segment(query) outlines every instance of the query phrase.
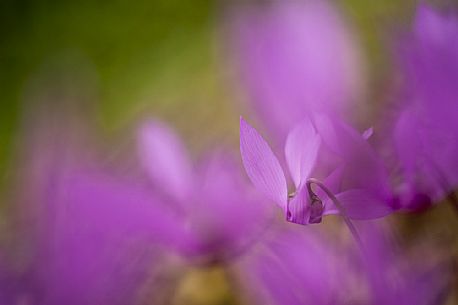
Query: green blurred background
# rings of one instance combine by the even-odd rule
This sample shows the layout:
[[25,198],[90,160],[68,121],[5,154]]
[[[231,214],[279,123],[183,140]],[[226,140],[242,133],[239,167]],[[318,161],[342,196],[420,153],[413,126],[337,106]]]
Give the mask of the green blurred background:
[[[20,122],[26,88],[31,80],[51,74],[59,67],[59,76],[51,77],[51,83],[58,87],[63,74],[77,73],[81,66],[89,67],[93,93],[94,115],[101,132],[106,135],[116,135],[132,123],[138,116],[148,114],[160,117],[172,123],[185,137],[186,142],[195,151],[223,140],[235,144],[237,140],[237,118],[241,110],[239,101],[244,95],[237,91],[234,82],[234,64],[231,60],[225,35],[225,11],[237,1],[196,0],[112,1],[87,1],[2,0],[0,6],[0,163],[1,185],[5,184],[14,169],[11,165],[14,155],[14,144]],[[385,41],[393,24],[407,22],[413,10],[414,1],[374,1],[352,0],[339,3],[350,21],[355,25],[368,57],[370,93],[376,99],[388,70]]]

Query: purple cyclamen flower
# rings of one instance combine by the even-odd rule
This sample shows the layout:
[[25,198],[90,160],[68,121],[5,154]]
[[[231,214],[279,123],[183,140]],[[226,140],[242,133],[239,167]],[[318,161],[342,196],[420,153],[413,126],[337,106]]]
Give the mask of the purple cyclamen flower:
[[[175,225],[174,218],[168,216],[166,209],[154,204],[154,194],[134,180],[118,173],[114,164],[109,165],[94,157],[94,152],[90,147],[87,129],[90,124],[72,113],[43,111],[35,107],[30,107],[31,113],[26,119],[23,142],[18,153],[21,157],[18,173],[17,201],[13,201],[14,222],[13,222],[15,238],[11,245],[1,247],[9,250],[1,262],[13,267],[1,271],[8,274],[9,285],[0,285],[0,302],[5,298],[7,304],[40,304],[44,305],[65,304],[74,305],[137,304],[140,298],[141,288],[150,272],[157,267],[157,254],[150,245],[160,242],[177,244],[183,235]],[[56,107],[43,107],[48,111]],[[162,235],[164,231],[168,232],[167,238]],[[48,106],[44,101],[40,106]]]
[[[284,212],[288,221],[301,224],[318,223],[323,215],[342,213],[351,218],[358,219],[368,219],[382,217],[392,212],[392,198],[388,182],[388,177],[382,164],[363,136],[344,123],[326,116],[317,114],[311,119],[306,118],[297,126],[290,131],[286,140],[284,152],[290,175],[294,183],[295,191],[289,196],[285,174],[279,161],[269,146],[259,133],[241,118],[240,125],[240,147],[243,163],[249,177],[257,189],[271,200],[278,204]],[[320,187],[315,193],[312,189],[312,183]],[[324,177],[320,182],[312,174]],[[334,205],[339,201],[342,203],[342,207]]]
[[404,183],[400,186],[401,207],[408,209],[420,209],[440,201],[458,186],[458,123],[456,119],[458,115],[458,87],[456,83],[458,79],[458,19],[456,14],[442,14],[425,5],[420,5],[414,21],[413,33],[402,42],[400,55],[404,78],[401,111],[396,122],[393,135],[396,150],[402,170],[402,174]]
[[[138,304],[142,285],[145,283],[151,271],[157,268],[157,254],[150,245],[157,242],[163,242],[163,231],[169,232],[167,239],[174,243],[172,232],[176,232],[173,219],[164,217],[165,214],[152,204],[152,199],[148,191],[130,182],[79,163],[77,166],[68,165],[65,171],[52,178],[52,188],[55,193],[50,202],[41,203],[39,197],[32,203],[37,205],[20,212],[28,217],[33,216],[34,222],[20,228],[21,235],[16,245],[19,249],[27,249],[28,256],[14,260],[10,265],[20,265],[21,269],[1,270],[7,273],[9,284],[0,286],[0,298],[6,298],[8,304],[17,304],[21,302],[46,305],[63,304],[87,305],[98,304]],[[37,206],[45,207],[36,210]]]
[[260,232],[269,215],[267,206],[261,203],[255,192],[249,188],[243,179],[237,163],[229,154],[216,151],[204,155],[203,160],[194,165],[191,161],[181,141],[175,133],[163,123],[151,120],[142,125],[138,133],[140,159],[162,204],[172,208],[175,219],[175,226],[184,228],[187,233],[183,238],[183,247],[177,250],[188,257],[195,257],[208,261],[226,259],[237,254],[252,243]]
[[[57,194],[53,202],[54,210],[46,210],[41,216],[40,222],[45,226],[34,249],[34,258],[30,264],[27,279],[33,284],[34,290],[27,298],[33,303],[42,304],[136,304],[140,297],[141,285],[145,283],[150,272],[156,268],[156,254],[149,245],[153,242],[163,241],[162,231],[176,232],[173,219],[164,217],[164,213],[154,205],[148,191],[129,182],[98,170],[83,169],[80,163],[77,170],[60,177],[58,183],[53,186]],[[173,234],[169,232],[170,240]]]
[[[363,90],[363,67],[360,51],[348,25],[341,17],[337,9],[325,1],[271,1],[263,5],[240,5],[231,16],[231,32],[235,47],[234,50],[243,82],[241,87],[249,93],[249,100],[271,134],[281,138],[302,119],[303,115],[315,111],[342,115],[355,108],[352,102],[359,100]],[[359,104],[358,109],[363,107]]]

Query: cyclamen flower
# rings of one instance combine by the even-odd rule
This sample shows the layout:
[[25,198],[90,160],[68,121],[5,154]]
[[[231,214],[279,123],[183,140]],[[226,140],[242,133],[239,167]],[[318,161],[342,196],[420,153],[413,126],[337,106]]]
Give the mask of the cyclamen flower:
[[[355,109],[352,101],[357,101],[362,94],[364,81],[362,56],[350,27],[343,19],[336,7],[326,1],[287,1],[279,0],[257,5],[252,3],[236,6],[231,18],[231,32],[235,55],[242,80],[241,86],[248,92],[250,105],[273,136],[282,138],[302,119],[305,114],[317,111],[333,114],[342,114]],[[363,105],[359,104],[357,109],[362,109]]]
[[[382,164],[364,138],[354,130],[340,121],[321,115],[315,115],[312,119],[305,119],[297,126],[289,132],[285,146],[285,156],[290,175],[294,183],[295,191],[289,196],[285,174],[280,163],[269,146],[259,133],[241,118],[240,123],[240,147],[243,163],[249,177],[257,189],[271,200],[279,205],[284,212],[288,221],[300,224],[319,223],[323,215],[342,213],[347,217],[358,219],[368,219],[381,217],[390,213],[393,209],[392,195],[388,184],[387,175]],[[313,178],[312,173],[322,174],[324,178],[321,182]],[[312,184],[317,184],[320,188],[316,193],[312,190]],[[335,206],[340,201],[343,207]]]
[[[148,190],[114,173],[113,168],[106,168],[92,158],[87,145],[81,146],[83,136],[75,138],[75,131],[81,131],[73,122],[74,117],[61,115],[55,125],[50,125],[51,117],[47,115],[37,115],[27,121],[29,129],[25,131],[27,138],[21,151],[24,155],[19,183],[21,192],[17,194],[18,200],[14,206],[19,207],[15,216],[23,221],[14,224],[18,235],[14,241],[14,247],[8,247],[8,251],[22,250],[24,254],[5,261],[16,268],[3,269],[2,273],[8,272],[9,285],[0,285],[0,303],[4,299],[6,304],[17,304],[21,303],[50,305],[59,304],[97,305],[110,304],[137,304],[141,285],[145,282],[150,271],[156,268],[156,254],[149,245],[160,241],[165,242],[160,232],[169,231],[167,240],[175,244],[178,229],[172,220],[157,206],[153,204],[154,198]],[[52,126],[66,126],[66,128],[56,129]],[[64,121],[69,124],[56,124]]]
[[[253,242],[262,231],[262,227],[269,218],[267,206],[261,203],[259,197],[245,184],[239,171],[239,167],[229,155],[221,152],[215,152],[205,155],[203,160],[194,167],[181,141],[175,133],[163,123],[151,120],[143,124],[139,131],[138,137],[140,160],[150,179],[154,192],[158,195],[159,203],[170,208],[175,219],[175,225],[187,233],[182,236],[182,246],[176,249],[179,253],[188,257],[201,259],[205,262],[227,259],[238,254]],[[166,237],[168,232],[162,232]]]
[[441,200],[455,189],[458,185],[458,123],[456,119],[458,115],[458,88],[456,84],[458,77],[458,19],[456,14],[441,14],[426,5],[421,5],[418,9],[414,23],[413,34],[401,44],[401,56],[404,75],[402,106],[401,112],[397,119],[393,135],[396,150],[401,166],[404,183],[399,187],[401,208],[412,209],[423,208]]
[[[150,192],[139,186],[103,171],[99,168],[90,168],[84,163],[68,164],[57,173],[55,167],[41,176],[47,180],[42,183],[51,189],[54,195],[41,198],[38,193],[34,193],[35,199],[30,202],[29,209],[20,212],[28,217],[32,216],[34,220],[19,230],[27,234],[20,235],[15,246],[20,249],[27,249],[27,256],[8,260],[7,266],[21,266],[21,268],[1,268],[2,275],[8,283],[0,286],[0,303],[9,304],[25,303],[50,305],[65,304],[73,305],[138,304],[141,297],[141,288],[151,274],[158,266],[158,254],[151,245],[168,242],[177,243],[177,228],[174,221],[170,218],[154,204]],[[168,232],[166,241],[163,236],[163,231]],[[7,260],[2,258],[2,264]]]

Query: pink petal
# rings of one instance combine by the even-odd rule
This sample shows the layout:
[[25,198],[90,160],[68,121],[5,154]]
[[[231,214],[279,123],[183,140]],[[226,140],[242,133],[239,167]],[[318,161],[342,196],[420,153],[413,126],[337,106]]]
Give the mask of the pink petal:
[[373,194],[378,194],[378,196],[390,196],[391,190],[385,165],[383,161],[378,155],[374,149],[361,135],[359,132],[349,125],[342,121],[335,119],[333,121],[338,141],[339,153],[345,167],[344,180],[346,189],[365,189],[369,191]]
[[313,126],[311,121],[309,119],[305,119],[289,133],[286,141],[285,150],[285,155],[291,176],[297,188],[308,178],[315,164],[321,141]]
[[284,209],[286,207],[287,193],[287,186],[284,174],[278,160],[266,142],[257,131],[241,118],[240,119],[240,147],[242,159],[247,174],[257,189],[279,205]]
[[414,22],[414,32],[416,36],[420,41],[429,45],[429,46],[434,45],[443,47],[446,46],[450,48],[453,48],[457,41],[458,27],[458,21],[452,14],[448,15],[442,14],[431,7],[423,4],[418,7]]
[[313,117],[314,122],[317,132],[321,136],[323,143],[327,145],[332,152],[336,153],[340,153],[341,149],[339,145],[339,140],[333,122],[330,117],[319,113],[315,113]]
[[311,212],[310,205],[309,195],[306,187],[304,185],[298,192],[288,203],[287,216],[287,221],[298,224],[306,225],[309,224],[310,216]]
[[[344,167],[340,166],[335,170],[327,177],[324,179],[323,184],[334,194],[340,193],[341,189],[342,180],[344,172]],[[315,191],[317,195],[322,201],[324,205],[324,210],[323,215],[327,215],[338,214],[339,212],[332,201],[328,197],[326,193],[319,187],[315,187]]]
[[336,196],[341,203],[344,207],[347,214],[350,218],[357,219],[370,219],[379,218],[390,214],[392,210],[387,202],[384,202],[381,198],[377,197],[366,191],[361,189],[355,189],[347,191],[341,193]]
[[374,127],[369,127],[371,128],[366,129],[363,133],[362,135],[363,139],[367,140],[372,136],[374,131],[373,128]]
[[140,129],[138,133],[138,137],[140,160],[147,171],[152,181],[156,186],[164,191],[170,196],[180,201],[185,200],[189,195],[192,184],[192,173],[191,164],[186,151],[177,135],[166,126],[158,121],[148,121]]
[[251,6],[241,6],[234,18],[234,40],[244,84],[252,97],[251,100],[260,116],[271,130],[283,138],[303,117],[304,112],[317,111],[340,113],[352,108],[351,102],[361,93],[363,79],[362,75],[363,69],[359,49],[350,29],[334,7],[321,1],[275,1],[269,5]]

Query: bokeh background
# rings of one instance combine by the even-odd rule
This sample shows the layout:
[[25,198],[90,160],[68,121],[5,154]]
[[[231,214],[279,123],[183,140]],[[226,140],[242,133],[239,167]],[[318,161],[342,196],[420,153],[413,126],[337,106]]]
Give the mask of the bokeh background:
[[[11,216],[17,192],[25,191],[16,186],[22,158],[20,153],[28,125],[36,117],[46,114],[51,128],[60,129],[59,117],[66,117],[73,112],[91,120],[91,129],[98,146],[103,148],[105,160],[115,159],[130,149],[132,135],[140,119],[151,117],[159,118],[167,122],[176,129],[193,155],[198,155],[207,149],[222,143],[234,152],[238,151],[238,116],[250,112],[245,102],[249,98],[241,87],[229,31],[231,10],[243,1],[192,0],[112,1],[87,1],[2,0],[0,6],[0,241],[7,245],[14,243],[16,236],[11,224],[15,219]],[[387,89],[398,80],[393,66],[391,38],[400,28],[409,26],[418,1],[387,0],[382,1],[348,0],[334,3],[354,30],[362,49],[362,59],[365,69],[365,88],[363,98],[375,112],[386,99]],[[456,256],[458,249],[456,234],[458,227],[456,219],[448,205],[439,205],[429,211],[418,215],[392,215],[389,220],[398,231],[406,244],[416,244],[418,240],[438,242]],[[202,270],[197,268],[186,273],[177,285],[184,296],[178,297],[178,304],[231,304],[239,302],[230,287],[225,284],[224,272],[219,269]],[[451,1],[427,1],[437,7],[453,7],[458,4]],[[449,298],[448,304],[456,304],[456,293]],[[362,122],[370,121],[371,113]]]
[[[69,80],[72,90],[79,91],[79,85],[90,91],[94,114],[101,132],[110,135],[119,132],[145,111],[170,121],[182,132],[186,134],[188,144],[197,149],[206,143],[228,137],[235,143],[237,135],[237,124],[233,124],[240,112],[240,99],[244,98],[234,81],[235,69],[229,52],[230,42],[225,32],[226,14],[236,2],[203,0],[189,1],[153,1],[143,2],[117,1],[109,3],[96,1],[77,2],[69,1],[52,2],[42,1],[6,1],[1,3],[1,89],[2,95],[1,128],[1,162],[2,173],[7,173],[12,156],[14,136],[17,131],[27,89],[30,83],[55,77],[48,85],[57,89],[63,73],[68,79],[77,78],[80,83]],[[383,93],[383,85],[390,67],[386,42],[387,36],[397,25],[408,22],[414,11],[416,1],[386,1],[379,3],[353,0],[336,4],[353,24],[363,46],[368,65],[369,95],[371,102]],[[209,126],[213,126],[204,133],[199,132]],[[3,182],[8,174],[2,174]]]

